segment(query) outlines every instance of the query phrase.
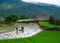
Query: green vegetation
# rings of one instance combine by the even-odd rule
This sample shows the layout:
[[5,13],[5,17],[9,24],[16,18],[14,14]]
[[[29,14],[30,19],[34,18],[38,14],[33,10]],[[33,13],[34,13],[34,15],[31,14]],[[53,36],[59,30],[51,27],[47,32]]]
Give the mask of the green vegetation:
[[5,18],[5,22],[16,22],[18,20],[18,16],[15,14],[11,14],[6,17]]
[[20,39],[14,39],[4,40],[0,40],[0,43],[60,43],[60,31],[45,31],[47,30],[43,31],[40,33],[34,36],[27,38],[20,38],[22,39],[18,38]]
[[60,25],[52,24],[50,22],[46,21],[41,21],[38,23],[42,26],[47,27],[47,28],[51,26],[55,26],[60,27]]
[[28,16],[24,14],[23,13],[20,17],[15,14],[10,14],[8,15],[4,18],[6,23],[15,22],[19,19],[28,19]]
[[16,23],[16,22],[19,18],[20,17],[20,19],[28,19],[27,15],[23,14],[25,15],[21,15],[21,16],[22,17],[18,16],[15,14],[10,14],[5,17],[6,18],[1,18],[0,21],[0,30],[12,30],[16,28],[17,27],[26,25],[26,23]]
[[24,14],[20,16],[20,19],[28,19],[28,16]]

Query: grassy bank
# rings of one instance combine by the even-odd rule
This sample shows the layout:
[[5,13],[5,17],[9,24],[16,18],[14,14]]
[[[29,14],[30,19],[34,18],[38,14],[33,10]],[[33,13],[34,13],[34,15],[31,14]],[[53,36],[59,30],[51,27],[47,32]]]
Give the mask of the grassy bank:
[[0,40],[0,43],[60,43],[60,31],[45,31],[47,30],[43,31],[40,33],[36,35],[29,38],[16,39],[3,40]]
[[38,23],[42,26],[47,27],[47,28],[51,26],[55,26],[60,27],[60,25],[52,24],[46,21],[41,21]]
[[12,23],[10,24],[0,24],[0,31],[3,30],[12,30],[16,28],[16,27],[25,26],[29,24],[23,23]]

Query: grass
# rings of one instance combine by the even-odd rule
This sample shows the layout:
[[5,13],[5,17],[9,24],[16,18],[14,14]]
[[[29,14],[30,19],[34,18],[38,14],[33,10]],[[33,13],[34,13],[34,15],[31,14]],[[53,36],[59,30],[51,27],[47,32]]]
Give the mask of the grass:
[[60,25],[58,25],[52,24],[46,21],[41,21],[38,23],[42,26],[46,27],[55,26],[60,27]]
[[3,30],[12,30],[16,28],[17,27],[28,25],[29,24],[23,23],[11,23],[13,24],[8,25],[10,24],[6,25],[8,24],[0,24],[0,31]]
[[27,38],[15,39],[2,40],[0,40],[0,43],[60,43],[60,31],[50,31],[44,30],[46,31],[43,31],[40,33],[34,36]]

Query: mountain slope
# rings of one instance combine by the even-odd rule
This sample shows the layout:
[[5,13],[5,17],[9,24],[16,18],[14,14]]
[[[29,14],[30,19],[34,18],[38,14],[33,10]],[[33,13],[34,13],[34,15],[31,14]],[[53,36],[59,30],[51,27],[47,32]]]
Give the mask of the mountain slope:
[[41,14],[48,15],[48,16],[52,15],[57,18],[59,18],[60,16],[60,7],[52,6],[45,5],[47,6],[43,5],[42,4],[43,3],[38,3],[42,5],[35,4],[29,3],[24,2],[20,0],[0,0],[0,17],[7,16],[5,15],[12,14],[18,14],[20,16],[22,14],[26,14],[30,17],[31,17],[36,14]]

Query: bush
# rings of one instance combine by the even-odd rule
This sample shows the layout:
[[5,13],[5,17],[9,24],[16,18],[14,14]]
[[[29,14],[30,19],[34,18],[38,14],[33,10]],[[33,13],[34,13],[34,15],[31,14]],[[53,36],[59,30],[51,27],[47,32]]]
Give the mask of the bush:
[[12,22],[16,22],[18,20],[18,16],[15,14],[11,14],[6,17],[5,18],[5,22],[9,22],[7,23]]
[[24,14],[20,16],[20,19],[28,19],[28,16]]

